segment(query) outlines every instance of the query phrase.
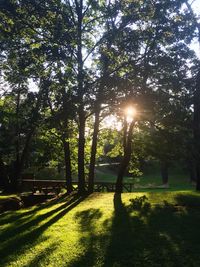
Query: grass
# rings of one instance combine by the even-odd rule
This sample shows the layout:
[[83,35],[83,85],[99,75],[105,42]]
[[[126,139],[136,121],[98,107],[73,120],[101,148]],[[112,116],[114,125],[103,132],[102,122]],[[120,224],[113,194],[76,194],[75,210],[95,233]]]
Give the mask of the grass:
[[3,200],[14,197],[14,198],[18,198],[19,197],[15,194],[0,194],[0,201]]
[[[158,189],[154,189],[152,188],[162,184],[162,180],[161,178],[159,165],[155,164],[154,165],[147,167],[144,172],[142,176],[133,178],[131,177],[124,177],[124,182],[132,182],[134,183],[136,187],[136,191],[140,190],[141,192],[152,191],[163,191],[163,189],[160,190]],[[176,191],[189,190],[193,190],[195,186],[191,184],[191,183],[189,179],[189,175],[184,169],[179,166],[174,166],[169,169],[169,189],[164,189],[166,191]],[[116,180],[117,174],[118,173],[113,170],[111,170],[107,167],[103,166],[98,166],[96,169],[96,180],[99,181],[104,181],[115,182]]]
[[[162,184],[162,181],[160,171],[160,167],[159,162],[153,161],[146,165],[143,175],[139,177],[124,177],[124,182],[133,182],[136,186],[136,191],[140,190],[141,191],[163,191],[158,189],[154,190],[155,189],[147,189],[155,187]],[[169,185],[170,187],[168,191],[187,190],[193,190],[195,186],[190,183],[189,175],[184,167],[180,164],[174,164],[175,165],[170,166],[169,171]],[[98,181],[116,182],[117,172],[117,165],[112,166],[108,167],[110,166],[104,164],[96,166],[95,174],[95,180]],[[28,173],[34,172],[36,179],[46,179],[48,180],[64,179],[64,170],[59,175],[55,168],[44,168],[38,171],[35,168],[27,170]],[[73,179],[77,181],[77,175],[74,175]]]
[[76,195],[68,196],[63,196],[58,199],[39,206],[35,206],[29,209],[24,209],[14,212],[7,212],[0,215],[0,266],[21,266],[64,266],[75,267],[106,266],[110,267],[129,266],[189,266],[200,267],[200,229],[199,225],[200,217],[200,195],[192,191],[180,191],[178,192],[160,192],[124,193],[121,197],[112,193],[95,193],[86,197],[80,197]]

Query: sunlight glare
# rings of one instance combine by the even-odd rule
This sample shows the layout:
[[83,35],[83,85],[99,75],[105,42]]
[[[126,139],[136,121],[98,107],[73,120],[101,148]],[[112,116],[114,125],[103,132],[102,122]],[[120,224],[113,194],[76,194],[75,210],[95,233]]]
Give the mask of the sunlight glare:
[[135,108],[131,106],[127,106],[129,107],[126,107],[124,111],[126,116],[127,121],[130,122],[133,120],[136,114],[137,113]]

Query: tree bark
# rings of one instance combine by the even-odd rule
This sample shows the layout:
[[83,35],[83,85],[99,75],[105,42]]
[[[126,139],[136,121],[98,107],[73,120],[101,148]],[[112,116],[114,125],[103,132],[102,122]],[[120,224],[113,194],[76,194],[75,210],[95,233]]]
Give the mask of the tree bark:
[[79,132],[78,149],[78,193],[80,194],[84,194],[85,192],[85,173],[84,166],[85,160],[84,162],[85,150],[85,117],[83,111],[80,110],[79,115]]
[[168,163],[165,161],[161,161],[161,173],[162,181],[163,185],[168,183]]
[[82,36],[83,32],[82,31],[83,9],[83,0],[78,1],[75,1],[76,5],[76,9],[78,21],[77,26],[77,55],[78,71],[77,78],[78,94],[79,106],[78,110],[79,122],[79,130],[78,151],[78,193],[80,194],[84,194],[85,192],[85,173],[84,169],[85,143],[85,123],[86,117],[85,119],[84,102],[84,87],[83,83],[84,79],[83,65],[83,61],[82,48],[83,48],[82,41]]
[[100,110],[99,107],[95,113],[95,117],[94,128],[92,142],[91,152],[90,159],[89,172],[88,189],[89,193],[92,193],[94,190],[94,173],[95,169],[96,155],[97,148],[98,134],[99,130],[100,116]]
[[73,190],[72,184],[72,180],[71,163],[71,159],[70,148],[70,144],[68,140],[67,142],[65,136],[63,136],[63,141],[62,139],[63,143],[64,154],[65,162],[65,177],[66,181],[67,193],[70,194]]
[[196,165],[194,159],[189,159],[187,163],[188,163],[188,168],[190,176],[190,181],[191,183],[195,182],[196,184]]
[[2,158],[1,157],[0,155],[0,188],[6,191],[7,189],[8,191],[8,185],[9,183],[8,178],[7,169],[4,163]]
[[[194,98],[194,111],[193,126],[194,146],[195,151],[196,179],[196,190],[199,191],[200,191],[200,145],[200,70],[197,75],[196,82],[196,90],[195,90],[193,98]],[[200,43],[200,24],[198,21],[198,16],[196,16],[192,8],[191,4],[188,3],[188,1],[185,1],[185,3],[192,16],[194,25],[195,25],[197,31],[198,39],[199,45]]]
[[116,193],[122,193],[123,189],[123,178],[128,165],[131,157],[132,147],[132,133],[135,122],[133,120],[130,124],[128,131],[128,134],[124,133],[127,137],[126,138],[126,146],[124,148],[124,155],[122,161],[120,165],[118,174],[116,184]]
[[196,188],[197,191],[200,191],[200,70],[197,75],[196,84],[196,89],[194,93],[194,110],[193,127],[194,143],[195,149],[195,157],[196,173],[196,177],[197,181]]

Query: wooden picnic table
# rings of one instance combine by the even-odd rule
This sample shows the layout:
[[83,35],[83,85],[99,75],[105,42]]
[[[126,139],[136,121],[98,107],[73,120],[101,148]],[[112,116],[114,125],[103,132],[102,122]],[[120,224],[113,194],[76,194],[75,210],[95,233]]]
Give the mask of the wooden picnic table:
[[[46,194],[53,191],[54,192],[59,193],[61,189],[66,187],[66,181],[64,180],[46,180],[26,179],[22,179],[22,190],[29,190],[33,192],[31,193],[35,193],[37,191],[43,192]],[[95,181],[94,184],[94,191],[99,192],[114,192],[116,188],[116,183],[112,182],[99,181]],[[133,187],[134,189],[134,184],[132,183],[123,183],[123,189],[127,192],[132,192]],[[73,190],[77,190],[78,186],[78,181],[73,181],[72,183],[73,187]],[[88,187],[88,182],[86,182],[86,190]]]

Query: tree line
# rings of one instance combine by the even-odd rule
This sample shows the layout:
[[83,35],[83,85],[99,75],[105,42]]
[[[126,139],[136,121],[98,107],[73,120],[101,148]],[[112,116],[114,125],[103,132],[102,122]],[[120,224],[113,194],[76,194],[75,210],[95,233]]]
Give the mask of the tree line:
[[[200,191],[200,78],[199,59],[189,45],[195,40],[200,43],[200,26],[198,17],[187,0],[147,0],[143,1],[81,0],[31,0],[7,0],[0,3],[0,57],[1,89],[0,112],[0,164],[2,181],[9,176],[9,187],[16,189],[22,173],[29,162],[42,161],[49,158],[49,150],[53,155],[58,148],[62,148],[62,159],[64,157],[66,185],[68,193],[72,192],[72,175],[75,168],[78,176],[78,191],[83,194],[86,190],[86,173],[88,178],[88,191],[93,193],[95,166],[101,134],[100,130],[101,122],[105,117],[114,114],[122,119],[123,129],[121,136],[121,162],[117,179],[116,190],[121,193],[123,177],[133,154],[152,155],[161,161],[163,177],[167,179],[167,171],[170,160],[184,159],[197,183],[196,189]],[[134,106],[137,110],[137,117],[128,124],[122,110],[127,106]],[[31,80],[37,85],[37,91],[30,87]],[[138,143],[131,144],[135,134],[138,138]],[[133,134],[134,126],[140,133]],[[40,149],[48,153],[40,153]],[[8,168],[4,167],[6,161]]]

